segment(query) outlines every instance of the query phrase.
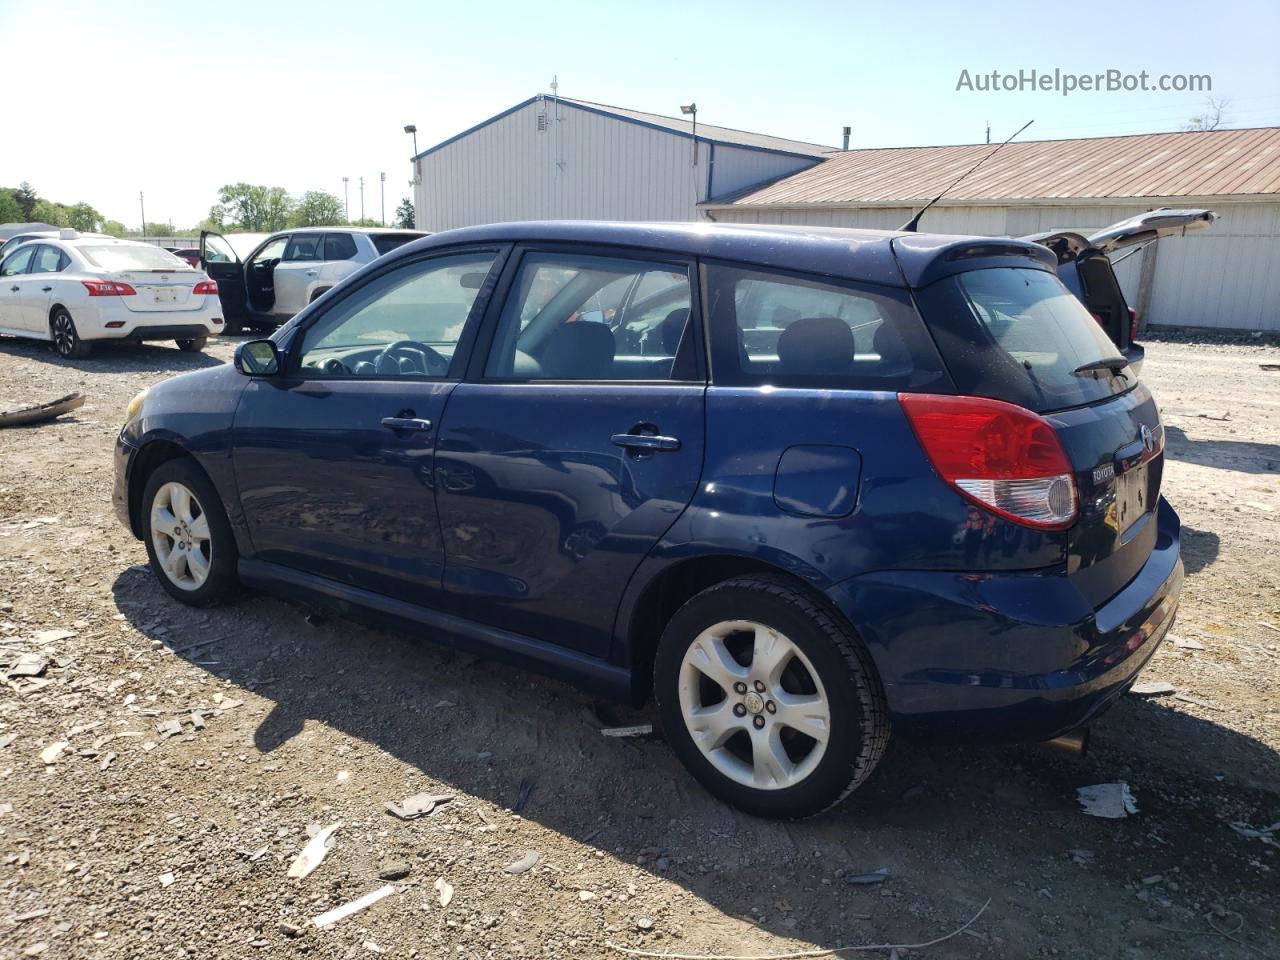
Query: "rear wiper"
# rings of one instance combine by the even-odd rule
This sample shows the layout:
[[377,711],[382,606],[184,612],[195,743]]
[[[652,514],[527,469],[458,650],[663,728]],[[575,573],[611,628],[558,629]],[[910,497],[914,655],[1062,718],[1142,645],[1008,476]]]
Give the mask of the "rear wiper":
[[1115,357],[1113,358],[1105,358],[1083,364],[1073,370],[1073,374],[1077,376],[1085,376],[1100,370],[1109,370],[1119,376],[1127,378],[1123,371],[1128,365],[1127,359],[1123,357]]

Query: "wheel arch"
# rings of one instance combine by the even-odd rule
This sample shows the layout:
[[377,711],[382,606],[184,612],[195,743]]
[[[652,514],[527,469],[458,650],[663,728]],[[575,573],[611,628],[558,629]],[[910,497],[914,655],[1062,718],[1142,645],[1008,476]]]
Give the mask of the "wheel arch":
[[628,611],[623,611],[622,620],[625,661],[630,670],[633,702],[639,706],[652,696],[653,666],[662,632],[671,618],[681,606],[700,592],[718,583],[743,576],[766,575],[780,578],[797,587],[830,609],[847,625],[847,619],[818,587],[791,571],[759,558],[730,554],[718,554],[687,558],[665,566],[644,585]]
[[137,453],[128,477],[128,505],[131,530],[137,539],[143,539],[145,532],[142,523],[142,494],[151,475],[164,463],[178,459],[187,459],[213,483],[207,472],[195,457],[186,448],[169,439],[155,439],[146,443]]

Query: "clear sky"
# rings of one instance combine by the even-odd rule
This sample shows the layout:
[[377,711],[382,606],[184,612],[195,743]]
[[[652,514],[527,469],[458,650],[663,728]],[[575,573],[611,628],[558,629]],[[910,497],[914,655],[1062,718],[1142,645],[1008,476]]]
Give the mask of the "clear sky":
[[1204,104],[1200,92],[957,92],[960,73],[1042,71],[1210,74],[1215,97],[1229,98],[1229,126],[1280,125],[1280,0],[1239,0],[1050,4],[907,2],[885,3],[737,0],[616,2],[337,2],[326,0],[195,3],[0,1],[0,66],[9,92],[0,142],[0,185],[29,180],[43,197],[66,203],[87,201],[112,219],[138,224],[138,191],[145,191],[147,219],[188,226],[204,218],[221,183],[244,181],[342,194],[342,176],[350,177],[351,216],[359,216],[357,179],[365,177],[365,214],[379,217],[378,174],[387,173],[387,216],[408,192],[410,141],[401,128],[415,122],[422,149],[541,91],[558,75],[561,95],[670,114],[693,99],[701,121],[836,145],[847,123],[855,147],[981,142],[988,122],[997,141],[1034,118],[1025,140],[1175,130]]

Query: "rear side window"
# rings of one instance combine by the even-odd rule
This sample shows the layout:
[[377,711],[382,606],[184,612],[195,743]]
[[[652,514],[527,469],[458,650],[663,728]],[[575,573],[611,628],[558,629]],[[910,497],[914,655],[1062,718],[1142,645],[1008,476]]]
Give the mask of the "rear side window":
[[708,269],[713,375],[716,384],[742,386],[767,385],[872,390],[941,389],[947,377],[906,292],[890,288],[835,283],[815,278],[712,265]]
[[372,234],[370,238],[379,256],[387,253],[419,237],[409,234]]
[[1106,368],[1087,372],[1080,367],[1110,358],[1124,359],[1087,309],[1052,272],[1023,268],[995,268],[958,273],[938,281],[919,293],[924,315],[960,393],[1002,400],[1043,412],[1084,405],[1122,393],[1137,383],[1126,366],[1119,375]]
[[306,234],[292,237],[283,257],[284,261],[317,261],[321,259],[321,247],[323,234]]
[[340,261],[353,259],[356,255],[357,249],[354,241],[350,234],[341,233],[325,234],[323,259],[327,261]]
[[36,248],[32,273],[54,273],[61,272],[69,263],[69,259],[66,254],[56,248],[44,244]]

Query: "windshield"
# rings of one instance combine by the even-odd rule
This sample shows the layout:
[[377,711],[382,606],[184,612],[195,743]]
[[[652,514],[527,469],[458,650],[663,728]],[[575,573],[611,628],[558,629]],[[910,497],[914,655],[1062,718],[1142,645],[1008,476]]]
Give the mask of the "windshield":
[[[959,273],[938,281],[919,293],[924,315],[961,393],[998,399],[1043,412],[1087,404],[1121,393],[1136,385],[1136,378],[1108,337],[1082,303],[1049,271],[1023,268],[995,268]],[[1091,371],[1080,368],[1112,358],[1122,358],[1116,371],[1104,367]]]
[[79,246],[78,251],[91,264],[108,271],[187,271],[191,269],[187,263],[161,248],[143,244],[117,244],[119,245]]

